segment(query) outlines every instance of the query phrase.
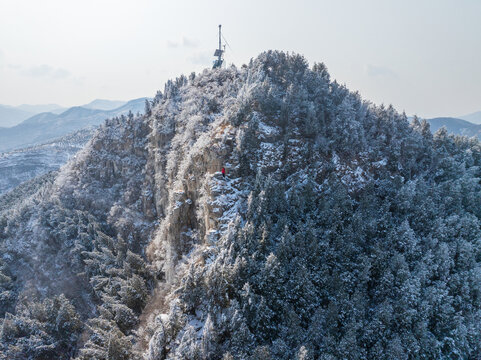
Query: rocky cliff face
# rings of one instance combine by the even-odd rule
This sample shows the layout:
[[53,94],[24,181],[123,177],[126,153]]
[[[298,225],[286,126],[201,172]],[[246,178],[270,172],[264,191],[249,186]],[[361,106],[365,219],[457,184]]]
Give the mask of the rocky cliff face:
[[[215,359],[404,358],[454,356],[469,357],[477,354],[480,329],[480,187],[481,150],[478,141],[451,137],[440,131],[433,138],[426,123],[412,122],[390,108],[375,107],[330,79],[322,63],[310,68],[301,56],[268,51],[241,68],[217,69],[169,81],[143,117],[122,117],[106,121],[86,147],[53,177],[47,177],[0,198],[0,316],[0,358],[159,359]],[[219,172],[225,166],[226,178]]]

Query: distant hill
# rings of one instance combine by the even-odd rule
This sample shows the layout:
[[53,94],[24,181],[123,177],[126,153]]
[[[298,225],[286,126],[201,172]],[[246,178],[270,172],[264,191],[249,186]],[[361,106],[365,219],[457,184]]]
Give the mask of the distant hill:
[[10,127],[15,125],[30,117],[36,113],[27,111],[10,106],[0,105],[0,127]]
[[122,115],[126,115],[130,111],[135,114],[143,112],[146,98],[141,98],[132,100],[117,108],[112,110],[102,110],[90,109],[83,107],[73,107],[59,114],[48,112],[35,115],[27,119],[21,123],[11,128],[0,128],[0,151],[4,151],[16,149],[42,143],[75,131],[91,126],[97,126],[106,119]]
[[[23,104],[18,106],[0,105],[0,128],[5,128],[12,127],[33,116],[42,113],[47,113],[60,114],[68,109],[57,104],[41,104],[37,105]],[[125,105],[127,101],[96,99],[89,103],[81,106],[83,108],[107,111],[113,110]]]
[[120,107],[126,104],[128,102],[126,101],[109,100],[101,99],[97,99],[87,104],[82,106],[82,107],[90,109],[107,110],[112,110]]
[[449,133],[471,137],[475,136],[481,139],[481,125],[475,124],[458,118],[444,117],[438,117],[440,118],[426,119],[430,125],[431,131],[434,133],[440,128],[444,126]]
[[459,118],[470,122],[476,124],[481,124],[481,111],[479,111],[467,115],[461,116]]
[[56,104],[45,104],[35,105],[24,104],[17,106],[14,108],[18,109],[29,112],[29,113],[36,114],[46,112],[50,112],[59,114],[60,113],[66,110],[66,108]]

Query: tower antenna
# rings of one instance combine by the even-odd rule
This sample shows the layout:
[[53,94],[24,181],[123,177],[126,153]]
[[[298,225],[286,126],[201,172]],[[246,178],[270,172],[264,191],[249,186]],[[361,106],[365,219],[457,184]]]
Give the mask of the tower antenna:
[[222,38],[221,31],[221,26],[223,25],[219,25],[219,48],[215,50],[214,56],[218,58],[213,62],[213,69],[220,68],[222,65],[224,61],[223,56],[225,49],[225,45],[223,50],[222,48],[221,39]]

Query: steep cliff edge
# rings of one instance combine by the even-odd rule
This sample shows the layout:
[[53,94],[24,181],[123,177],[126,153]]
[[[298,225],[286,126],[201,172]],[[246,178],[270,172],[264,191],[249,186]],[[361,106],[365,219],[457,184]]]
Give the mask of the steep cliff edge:
[[[479,142],[438,132],[433,138],[428,125],[415,119],[411,124],[391,107],[376,107],[331,80],[323,63],[310,68],[302,56],[268,51],[241,68],[217,69],[169,81],[143,117],[124,116],[106,121],[86,147],[53,178],[39,181],[36,189],[8,194],[0,199],[0,358],[156,359],[320,359],[472,357],[479,352],[481,309],[480,179],[481,151]],[[226,178],[219,172],[225,166]]]

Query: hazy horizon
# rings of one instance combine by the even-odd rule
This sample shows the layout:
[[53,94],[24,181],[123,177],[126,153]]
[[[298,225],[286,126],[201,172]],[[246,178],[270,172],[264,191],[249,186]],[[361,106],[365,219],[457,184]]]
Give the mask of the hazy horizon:
[[191,0],[176,3],[150,0],[118,2],[109,0],[75,3],[58,0],[13,2],[9,0],[0,2],[0,104],[16,106],[23,104],[56,104],[67,107],[88,103],[95,99],[127,100],[154,95],[157,90],[162,90],[164,82],[179,75],[210,68],[217,43],[217,26],[222,23],[225,37],[229,43],[226,55],[227,62],[240,66],[263,51],[273,49],[296,52],[305,56],[310,63],[325,62],[332,78],[361,93],[364,98],[378,104],[393,104],[397,110],[424,117],[459,116],[481,110],[481,69],[481,45],[478,38],[481,33],[481,3],[473,0],[457,1],[408,1],[402,2],[373,0],[360,3],[352,0],[335,2],[305,0],[294,3],[288,1],[198,2]]

